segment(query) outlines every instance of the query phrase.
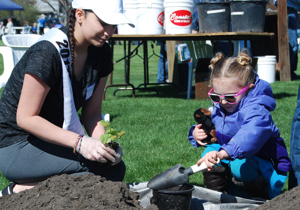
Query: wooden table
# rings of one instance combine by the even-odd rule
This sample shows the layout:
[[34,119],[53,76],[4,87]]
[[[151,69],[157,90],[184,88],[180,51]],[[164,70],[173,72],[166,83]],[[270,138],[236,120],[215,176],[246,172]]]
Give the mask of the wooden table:
[[[135,40],[139,40],[145,43],[155,40],[159,41],[178,40],[230,40],[228,41],[235,40],[251,40],[255,42],[256,39],[260,39],[265,38],[271,39],[274,35],[274,33],[270,33],[264,32],[265,33],[243,32],[222,32],[218,33],[209,33],[187,34],[179,34],[173,35],[169,34],[149,35],[122,35],[114,34],[111,38],[112,41],[117,40],[124,40],[124,48],[125,62],[124,66],[125,78],[125,83],[121,84],[112,84],[113,73],[111,73],[110,78],[110,83],[105,88],[103,96],[103,100],[105,100],[105,93],[108,87],[117,87],[124,86],[124,90],[128,89],[132,90],[132,97],[135,97],[135,89],[140,88],[141,85],[138,87],[134,87],[130,82],[130,59],[131,47],[131,41]],[[147,89],[152,91],[156,91],[155,89],[147,87],[147,85],[156,84],[158,83],[149,83],[148,60],[148,48],[147,44],[143,44],[144,60],[144,84],[142,84],[145,87],[142,89]],[[128,41],[128,46],[126,49],[126,41]],[[172,61],[167,60],[171,63]],[[113,44],[112,49],[113,51]]]
[[160,40],[164,41],[169,40],[247,40],[253,38],[266,37],[270,37],[274,36],[274,33],[270,33],[264,32],[260,33],[250,32],[221,32],[217,33],[208,33],[186,34],[168,34],[146,35],[121,35],[115,34],[109,39],[114,40],[139,40],[143,41],[156,40],[160,41]]

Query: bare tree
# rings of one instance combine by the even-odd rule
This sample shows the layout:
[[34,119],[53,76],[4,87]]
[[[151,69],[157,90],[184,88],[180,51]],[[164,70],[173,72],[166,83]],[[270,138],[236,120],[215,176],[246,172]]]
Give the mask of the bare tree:
[[[59,2],[60,6],[61,10],[62,8],[62,13],[63,13],[65,18],[63,18],[59,15],[58,16],[60,22],[64,25],[68,24],[67,23],[68,15],[69,8],[71,7],[71,0],[56,0]],[[48,4],[53,10],[57,14],[60,14],[61,12],[56,10],[52,5],[50,1],[48,0],[40,0],[43,2]]]

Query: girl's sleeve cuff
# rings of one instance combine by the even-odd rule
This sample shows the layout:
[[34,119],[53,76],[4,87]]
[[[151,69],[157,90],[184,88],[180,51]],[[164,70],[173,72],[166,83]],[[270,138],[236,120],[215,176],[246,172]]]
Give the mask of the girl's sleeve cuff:
[[[219,151],[224,150],[227,152],[231,160],[237,159],[239,157],[240,151],[239,153],[239,148],[237,144],[225,144],[227,145],[222,145],[219,150]],[[233,140],[234,139],[230,140],[233,141]]]
[[191,127],[188,134],[188,139],[192,145],[193,147],[198,148],[196,147],[201,147],[201,145],[197,143],[195,139],[193,137],[193,132],[196,126],[197,125],[195,125],[191,126]]

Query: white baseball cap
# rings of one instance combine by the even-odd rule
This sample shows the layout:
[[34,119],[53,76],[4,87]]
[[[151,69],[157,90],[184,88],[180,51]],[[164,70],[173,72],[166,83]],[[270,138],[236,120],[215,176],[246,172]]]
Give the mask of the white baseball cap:
[[79,8],[83,9],[92,10],[100,19],[106,23],[111,25],[128,24],[132,27],[134,28],[135,26],[123,13],[123,0],[73,0],[72,4],[72,8],[78,9]]

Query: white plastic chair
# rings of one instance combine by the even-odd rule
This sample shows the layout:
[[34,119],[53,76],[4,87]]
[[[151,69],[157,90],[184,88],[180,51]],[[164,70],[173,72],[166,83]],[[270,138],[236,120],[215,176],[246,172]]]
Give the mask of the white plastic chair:
[[7,46],[11,47],[13,51],[13,55],[14,65],[16,65],[28,48],[36,42],[41,36],[42,35],[32,34],[17,34],[15,35],[6,35],[2,36],[3,43]]
[[9,78],[14,67],[13,55],[13,51],[11,47],[1,46],[0,49],[0,54],[2,54],[3,60],[3,72],[0,76],[0,88],[4,87],[6,85],[7,81]]
[[17,35],[6,35],[2,36],[3,43],[7,46],[1,47],[0,48],[0,53],[1,53],[3,57],[4,69],[3,73],[0,76],[0,88],[4,87],[6,85],[7,81],[9,78],[14,67],[18,62],[29,47],[35,43],[41,36],[42,35],[30,34],[19,34]]
[[[191,92],[193,80],[193,72],[197,67],[199,57],[200,58],[212,58],[214,55],[212,42],[209,40],[205,40],[207,41],[185,41],[187,44],[191,54],[192,59],[189,63],[188,81],[188,85],[187,90],[188,88],[187,95],[187,99],[190,99]],[[239,41],[232,41],[232,42],[234,46],[233,52],[233,56],[237,56],[240,50],[240,48]]]
[[199,57],[200,58],[209,58],[213,57],[213,47],[211,41],[207,40],[205,41],[185,41],[186,45],[187,44],[192,58],[190,62],[189,61],[188,80],[187,95],[187,99],[190,99],[193,80],[193,71],[196,69]]

